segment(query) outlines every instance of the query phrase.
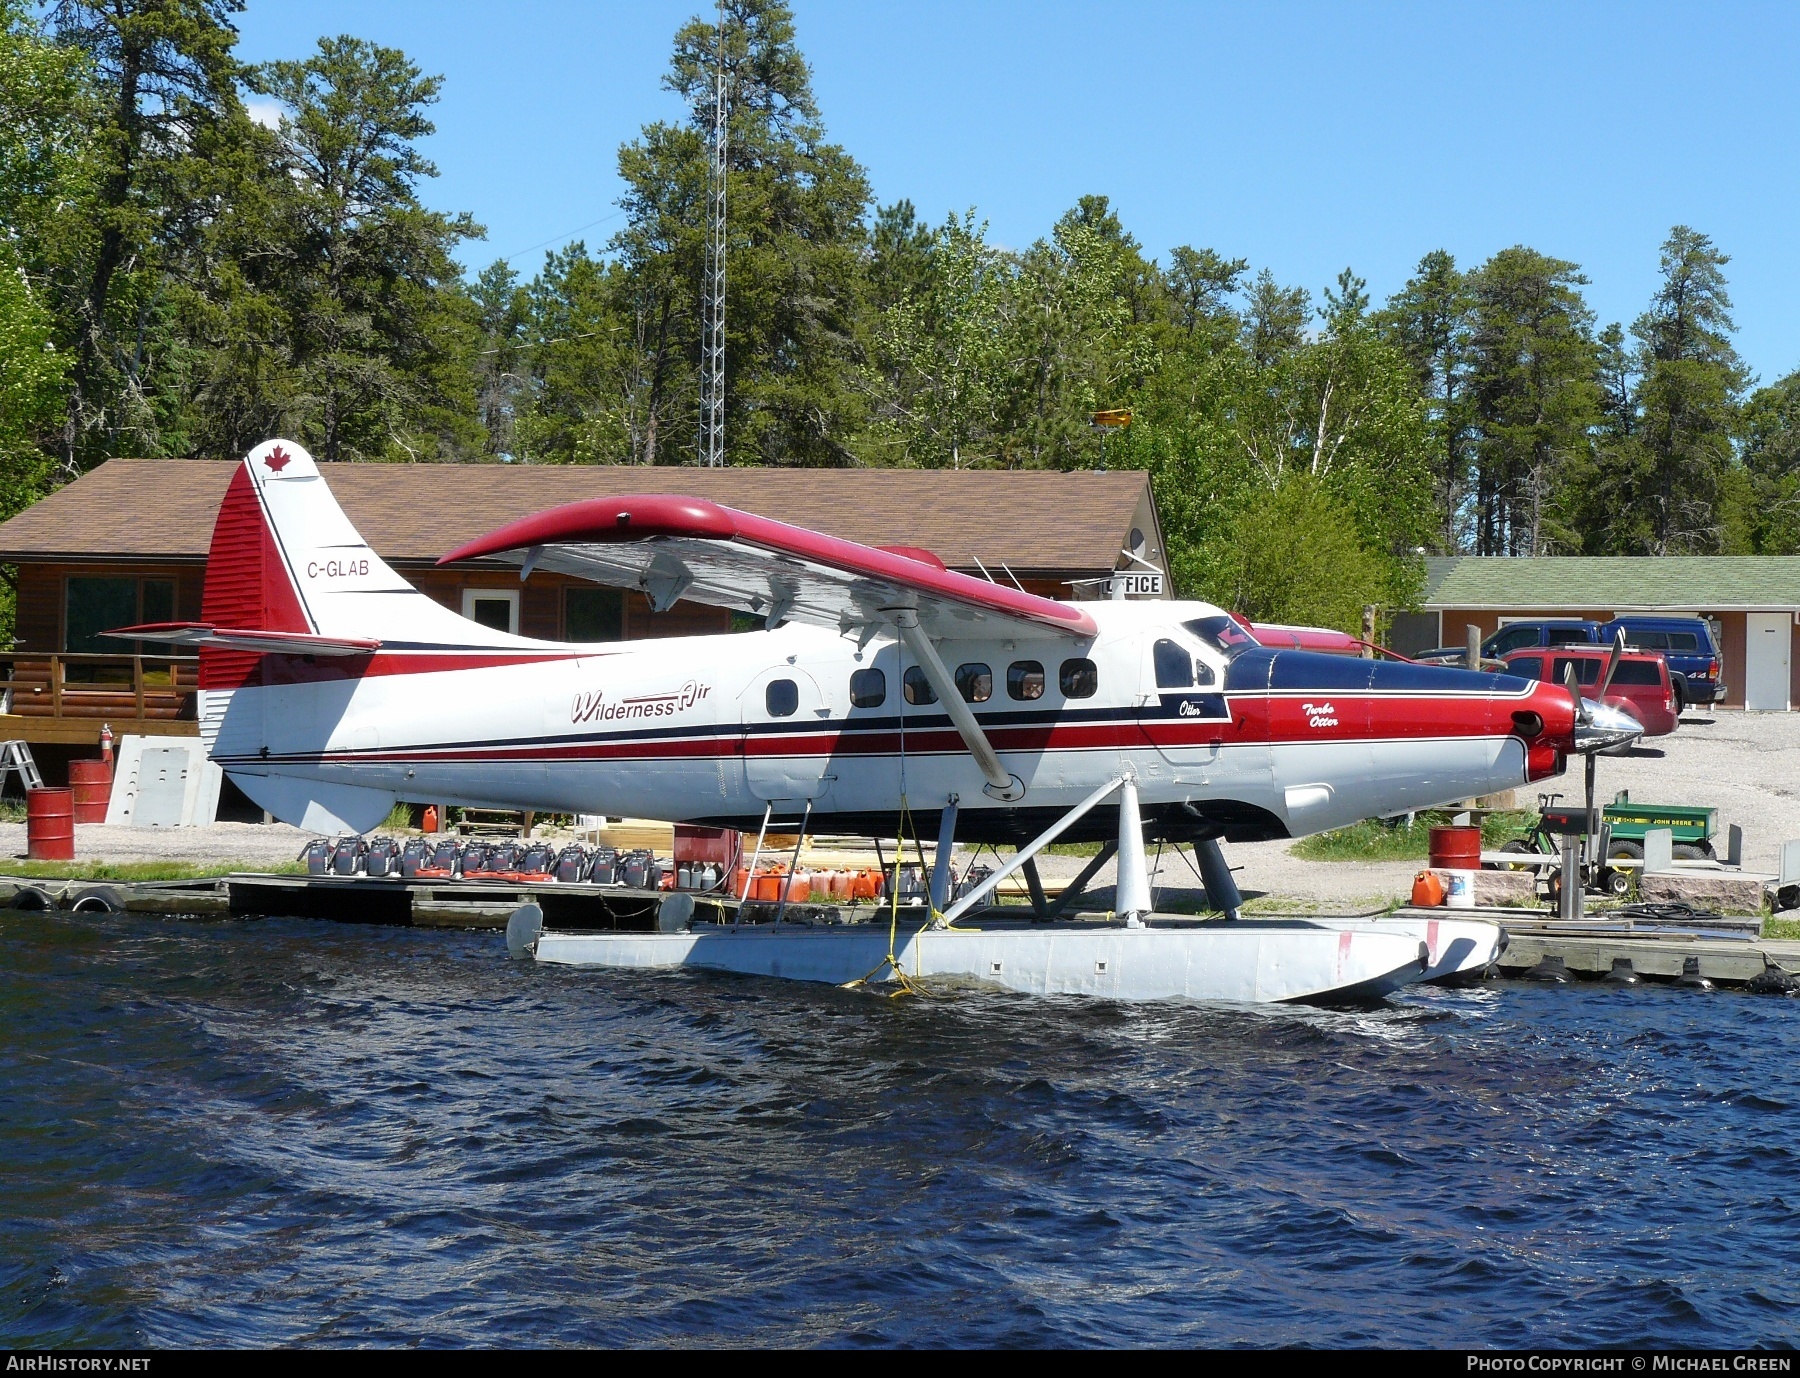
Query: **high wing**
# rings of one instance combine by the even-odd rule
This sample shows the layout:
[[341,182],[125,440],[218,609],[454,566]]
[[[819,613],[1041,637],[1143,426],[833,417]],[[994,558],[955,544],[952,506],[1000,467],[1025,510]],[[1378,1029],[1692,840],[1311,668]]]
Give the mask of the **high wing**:
[[883,629],[892,629],[915,659],[987,780],[986,791],[996,799],[1015,801],[1025,793],[1021,780],[1007,771],[956,687],[934,643],[979,635],[1079,643],[1097,635],[1095,619],[1082,608],[950,571],[926,551],[873,548],[686,496],[632,495],[568,504],[509,524],[444,556],[440,564],[489,556],[520,559],[523,576],[537,567],[645,593],[655,611],[664,611],[684,599],[759,615],[770,629],[788,620],[829,627],[866,642]]
[[101,635],[114,638],[163,642],[184,646],[208,645],[230,650],[260,653],[324,656],[366,655],[378,649],[382,643],[376,639],[331,637],[307,633],[221,628],[209,623],[190,622],[148,624],[105,631]]
[[1095,622],[1082,608],[950,571],[927,552],[869,547],[687,496],[635,495],[570,503],[511,523],[444,556],[440,564],[491,556],[518,559],[526,572],[541,568],[612,586],[641,590],[659,612],[684,599],[761,616],[770,627],[792,620],[849,631],[898,625],[896,615],[910,612],[929,637],[940,640],[1002,633],[1009,638],[1083,640],[1096,634]]

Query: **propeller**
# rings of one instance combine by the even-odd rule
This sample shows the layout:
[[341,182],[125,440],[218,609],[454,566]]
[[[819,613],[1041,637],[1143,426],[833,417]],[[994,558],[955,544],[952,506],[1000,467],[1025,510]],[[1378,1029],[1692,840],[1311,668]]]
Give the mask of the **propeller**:
[[[1643,735],[1642,725],[1624,710],[1582,696],[1572,658],[1565,664],[1563,684],[1569,694],[1574,711],[1574,746],[1577,753],[1589,754],[1628,743]],[[1597,692],[1603,695],[1609,685],[1622,647],[1616,644]]]
[[1620,629],[1616,634],[1616,638],[1610,649],[1603,674],[1596,695],[1597,700],[1604,701],[1613,679],[1624,650],[1624,632]]

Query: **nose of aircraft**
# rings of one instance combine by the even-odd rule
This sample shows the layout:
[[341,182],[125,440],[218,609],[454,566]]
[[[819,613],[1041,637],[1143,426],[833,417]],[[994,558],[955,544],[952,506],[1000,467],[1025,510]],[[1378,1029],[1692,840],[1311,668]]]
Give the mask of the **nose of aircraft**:
[[1635,717],[1620,708],[1584,698],[1581,712],[1574,728],[1575,750],[1582,753],[1597,751],[1628,743],[1643,735],[1644,729]]

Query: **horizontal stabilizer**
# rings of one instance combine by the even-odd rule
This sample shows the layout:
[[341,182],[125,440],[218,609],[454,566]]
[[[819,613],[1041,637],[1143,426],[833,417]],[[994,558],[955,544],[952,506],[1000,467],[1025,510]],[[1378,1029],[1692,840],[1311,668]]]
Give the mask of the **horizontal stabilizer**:
[[377,639],[332,637],[309,633],[224,628],[202,622],[172,622],[148,624],[105,631],[102,635],[121,639],[164,642],[181,646],[214,646],[223,649],[256,653],[327,656],[367,655],[380,648],[381,642]]

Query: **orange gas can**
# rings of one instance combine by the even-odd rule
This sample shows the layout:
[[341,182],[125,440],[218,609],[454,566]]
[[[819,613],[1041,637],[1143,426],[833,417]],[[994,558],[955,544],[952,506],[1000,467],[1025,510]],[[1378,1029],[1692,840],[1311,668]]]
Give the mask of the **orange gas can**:
[[1426,870],[1417,873],[1412,890],[1411,903],[1416,907],[1435,907],[1444,904],[1445,892],[1443,882],[1434,870]]

